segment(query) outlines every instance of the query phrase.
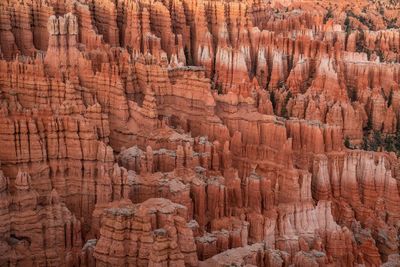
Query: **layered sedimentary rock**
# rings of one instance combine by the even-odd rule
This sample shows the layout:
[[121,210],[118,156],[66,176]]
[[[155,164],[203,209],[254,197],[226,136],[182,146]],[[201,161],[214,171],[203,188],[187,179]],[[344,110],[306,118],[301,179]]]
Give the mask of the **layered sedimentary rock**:
[[20,266],[46,265],[53,266],[60,265],[71,266],[79,263],[78,252],[82,248],[81,222],[68,210],[66,206],[61,200],[59,195],[54,188],[46,199],[40,199],[39,194],[32,188],[31,179],[28,173],[19,171],[14,184],[14,192],[10,194],[8,192],[10,184],[8,179],[1,170],[0,177],[2,199],[1,206],[2,211],[1,236],[1,262]]
[[128,264],[134,266],[155,266],[160,265],[185,266],[197,266],[198,264],[195,245],[192,231],[185,219],[187,216],[187,209],[183,206],[164,199],[151,198],[138,205],[127,204],[121,205],[110,203],[109,207],[105,209],[102,218],[100,232],[100,237],[96,244],[93,255],[96,260],[96,265],[102,266],[103,265],[120,266]]
[[395,153],[388,153],[397,146],[400,110],[399,5],[390,1],[373,1],[341,2],[186,0],[156,1],[107,0],[25,1],[8,0],[0,4],[0,266],[228,266],[397,266],[399,249],[400,205],[399,162]]

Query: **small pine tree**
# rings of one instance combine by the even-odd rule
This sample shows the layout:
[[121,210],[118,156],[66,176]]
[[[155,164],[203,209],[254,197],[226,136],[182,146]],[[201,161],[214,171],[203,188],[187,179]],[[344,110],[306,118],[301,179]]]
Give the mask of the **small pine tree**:
[[348,136],[346,136],[344,142],[345,147],[350,149],[351,147],[352,149],[351,145],[350,140]]
[[389,29],[393,28],[396,29],[400,28],[396,25],[397,23],[397,18],[395,18],[391,19],[391,20],[387,22],[387,28]]
[[400,153],[400,129],[398,129],[394,138],[394,148],[397,150],[395,151],[399,151]]
[[361,30],[360,29],[359,34],[357,37],[356,46],[356,51],[359,52],[364,52],[365,47],[364,46],[364,32],[365,31]]
[[371,140],[369,144],[369,150],[373,151],[377,151],[378,150],[378,146],[375,142],[374,140]]
[[385,140],[384,141],[384,146],[385,150],[390,152],[395,151],[394,140],[393,136],[386,136]]
[[393,90],[392,87],[388,97],[387,103],[387,107],[390,107],[392,105],[393,95]]
[[287,104],[291,98],[292,96],[291,90],[290,92],[289,90],[285,98],[285,103]]
[[374,131],[374,132],[373,136],[374,140],[378,146],[381,146],[383,142],[382,141],[381,133],[378,131]]
[[378,131],[374,131],[373,134],[372,141],[370,143],[370,147],[372,151],[378,151],[378,149],[382,146],[382,142],[381,133]]
[[376,53],[380,60],[380,62],[383,62],[385,59],[384,53],[380,50],[379,49]]
[[370,150],[369,141],[368,137],[366,135],[364,136],[363,137],[362,149],[367,151]]
[[287,105],[292,96],[292,95],[291,91],[288,91],[286,95],[285,99],[281,112],[281,116],[285,118],[288,118]]
[[367,55],[368,60],[372,59],[371,58],[371,51],[367,49],[366,51],[365,49],[365,52]]
[[344,22],[346,34],[349,35],[351,32],[351,28],[349,16],[347,16]]
[[219,84],[217,85],[217,89],[218,95],[224,94],[223,93],[223,89],[221,84]]
[[372,119],[369,115],[368,118],[368,119],[366,127],[365,126],[364,130],[369,131],[372,129]]
[[287,110],[286,105],[283,105],[281,112],[281,116],[285,118],[288,118]]
[[330,18],[333,18],[333,12],[332,8],[329,8],[323,19],[323,23],[325,24]]
[[270,94],[270,100],[272,104],[273,109],[275,110],[276,106],[276,102],[275,95],[274,91],[271,91]]
[[348,87],[347,94],[348,92],[348,96],[352,102],[358,101],[357,100],[358,97],[356,89],[351,87]]

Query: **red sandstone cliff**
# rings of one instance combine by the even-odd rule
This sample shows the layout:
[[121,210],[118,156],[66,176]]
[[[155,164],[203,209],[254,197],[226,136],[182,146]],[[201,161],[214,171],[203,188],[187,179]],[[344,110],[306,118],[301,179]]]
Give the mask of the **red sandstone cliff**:
[[7,0],[0,4],[0,266],[290,266],[397,266],[399,249],[400,205],[400,177],[398,156],[385,150],[395,150],[400,118],[400,62],[399,5],[391,1],[321,2],[287,1],[164,0],[160,1],[103,0],[29,1]]

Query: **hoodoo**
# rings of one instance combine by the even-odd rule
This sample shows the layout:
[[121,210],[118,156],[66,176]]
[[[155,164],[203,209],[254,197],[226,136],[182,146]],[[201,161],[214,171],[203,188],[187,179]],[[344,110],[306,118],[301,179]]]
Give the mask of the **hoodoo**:
[[296,266],[400,266],[400,2],[393,0],[332,1],[271,0],[0,0],[0,266],[149,267]]

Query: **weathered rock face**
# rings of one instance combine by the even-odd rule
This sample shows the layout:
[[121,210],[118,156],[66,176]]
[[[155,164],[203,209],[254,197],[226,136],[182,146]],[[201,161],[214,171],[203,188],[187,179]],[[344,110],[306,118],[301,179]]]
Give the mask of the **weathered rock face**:
[[118,202],[111,202],[104,211],[101,221],[100,236],[96,244],[93,255],[96,261],[96,265],[117,266],[129,265],[136,266],[160,266],[164,265],[173,266],[197,266],[198,262],[196,252],[196,247],[194,241],[193,232],[185,218],[187,218],[187,209],[183,206],[162,198],[152,198],[136,205]]
[[78,252],[82,246],[81,223],[67,208],[61,201],[60,197],[55,189],[52,190],[47,199],[41,199],[36,191],[32,188],[31,181],[31,177],[25,172],[19,171],[15,180],[13,193],[9,193],[10,185],[8,180],[0,170],[1,198],[1,216],[2,220],[1,225],[1,262],[21,266],[48,265],[52,266],[61,265],[70,266],[79,264]]
[[98,0],[30,1],[9,0],[0,4],[0,266],[227,266],[392,266],[398,263],[400,219],[400,167],[397,155],[383,151],[399,150],[400,85],[400,6],[392,1],[319,2],[285,1],[172,0],[168,1]]

